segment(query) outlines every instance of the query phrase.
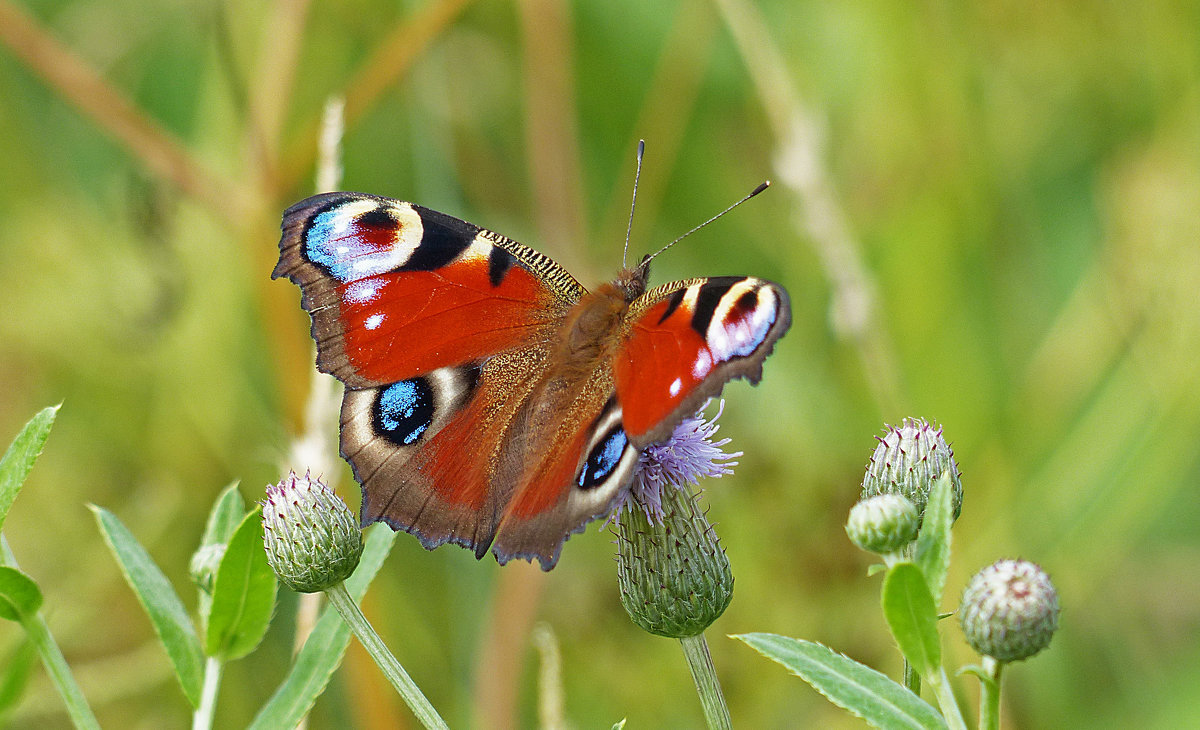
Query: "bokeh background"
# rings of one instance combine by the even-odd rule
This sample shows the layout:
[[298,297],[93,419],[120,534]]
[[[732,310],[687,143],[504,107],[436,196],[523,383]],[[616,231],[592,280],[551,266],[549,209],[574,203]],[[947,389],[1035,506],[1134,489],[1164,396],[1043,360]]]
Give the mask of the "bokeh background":
[[[148,623],[109,555],[85,505],[97,502],[121,516],[194,606],[186,568],[214,495],[233,479],[254,500],[285,464],[309,391],[313,354],[294,286],[270,280],[282,209],[312,192],[319,120],[329,97],[345,97],[344,187],[416,201],[512,236],[557,258],[587,283],[611,277],[619,263],[638,138],[648,143],[631,250],[649,252],[771,177],[773,189],[656,260],[655,281],[709,274],[752,274],[780,281],[791,293],[795,324],[767,363],[761,386],[730,385],[721,430],[744,455],[735,475],[707,483],[706,498],[736,572],[735,600],[708,635],[736,724],[751,728],[858,727],[809,687],[724,634],[763,630],[818,640],[895,675],[900,665],[878,610],[878,580],[841,530],[878,432],[908,415],[937,420],[953,443],[966,489],[946,607],[974,571],[998,557],[1021,556],[1045,565],[1062,594],[1062,626],[1049,651],[1008,672],[1003,719],[1008,727],[1179,727],[1200,725],[1200,498],[1200,5],[1194,2],[916,2],[445,0],[0,0],[0,442],[45,404],[65,403],[46,449],[5,526],[8,543],[46,592],[46,616],[105,726],[184,727],[190,714]],[[635,630],[618,605],[611,533],[595,529],[571,539],[555,571],[476,560],[453,546],[429,553],[403,535],[364,603],[377,628],[454,727],[535,726],[538,654],[530,627],[543,621],[560,650],[566,718],[573,727],[697,727],[702,717],[678,646]],[[226,668],[217,726],[243,726],[287,670],[296,597],[285,592],[263,647]],[[312,716],[312,727],[404,727],[412,718],[356,646]],[[15,728],[66,726],[60,702],[40,673],[5,721]],[[955,625],[946,624],[948,664],[972,661]],[[353,507],[358,491],[339,460],[330,475]],[[0,625],[0,662],[9,661],[22,635]]]

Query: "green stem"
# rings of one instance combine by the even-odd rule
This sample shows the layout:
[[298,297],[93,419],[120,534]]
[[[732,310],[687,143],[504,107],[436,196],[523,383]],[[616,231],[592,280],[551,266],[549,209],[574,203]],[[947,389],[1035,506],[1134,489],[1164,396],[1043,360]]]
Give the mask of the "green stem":
[[49,628],[40,611],[32,616],[27,617],[22,623],[31,641],[37,648],[51,680],[66,704],[67,710],[72,722],[76,728],[93,728],[99,730],[99,725],[86,699],[71,673],[68,665],[59,647],[51,635]]
[[[53,684],[63,699],[72,722],[76,728],[93,728],[99,730],[99,725],[87,701],[75,679],[41,612],[37,611],[34,615],[23,618],[21,622],[31,642],[36,648],[41,656],[42,661]],[[20,568],[4,536],[0,535],[0,564],[5,564],[15,568]]]
[[954,695],[944,668],[939,666],[936,674],[931,674],[925,678],[928,685],[936,697],[944,718],[950,730],[967,730],[965,719]]
[[680,641],[701,701],[708,728],[712,730],[732,730],[732,725],[728,709],[719,683],[706,640],[702,633],[694,636],[681,638]]
[[340,582],[326,591],[327,597],[378,665],[420,722],[428,729],[449,730],[447,725],[373,629],[345,587],[344,583]]
[[224,664],[219,658],[210,656],[206,659],[204,679],[200,704],[194,713],[192,726],[193,730],[210,730],[213,726],[217,696]]
[[1002,672],[1005,665],[993,658],[985,656],[983,660],[983,668],[987,678],[981,678],[980,713],[980,730],[999,730],[999,702]]
[[913,667],[906,657],[903,661],[903,682],[904,686],[918,696],[920,696],[921,688],[921,679],[919,674]]

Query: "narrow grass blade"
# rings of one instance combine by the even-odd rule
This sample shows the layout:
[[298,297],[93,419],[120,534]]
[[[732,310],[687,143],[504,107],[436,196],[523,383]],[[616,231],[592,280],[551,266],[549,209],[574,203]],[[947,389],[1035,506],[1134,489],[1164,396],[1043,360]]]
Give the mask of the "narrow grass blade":
[[766,633],[733,635],[767,657],[779,663],[811,685],[832,702],[856,715],[875,727],[888,728],[941,730],[948,727],[937,710],[907,689],[881,673],[817,643]]
[[129,530],[109,511],[93,505],[92,509],[105,540],[117,561],[127,581],[145,610],[166,652],[185,695],[194,708],[200,700],[203,658],[198,637],[186,610],[167,578]]
[[0,529],[2,529],[6,517],[34,463],[41,452],[61,404],[45,408],[28,421],[21,431],[14,439],[0,462]]
[[27,640],[19,644],[11,656],[7,657],[5,661],[0,662],[0,725],[3,724],[4,713],[14,707],[22,697],[33,668],[36,664],[37,656],[36,648],[31,641]]

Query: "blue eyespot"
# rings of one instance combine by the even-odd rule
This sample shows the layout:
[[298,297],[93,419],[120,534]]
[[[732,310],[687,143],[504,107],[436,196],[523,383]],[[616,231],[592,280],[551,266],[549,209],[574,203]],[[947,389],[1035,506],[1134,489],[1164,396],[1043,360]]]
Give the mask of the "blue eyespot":
[[350,282],[381,274],[404,262],[404,258],[396,248],[401,233],[400,223],[381,207],[369,200],[341,201],[315,215],[304,234],[304,256],[308,261],[321,268],[340,282]]
[[591,450],[579,475],[577,483],[579,487],[586,490],[597,486],[610,476],[619,463],[622,456],[628,444],[627,438],[622,428],[618,424]]
[[434,413],[433,392],[423,377],[394,383],[379,392],[374,405],[374,423],[378,432],[394,442],[405,445],[413,444],[426,430],[431,424]]

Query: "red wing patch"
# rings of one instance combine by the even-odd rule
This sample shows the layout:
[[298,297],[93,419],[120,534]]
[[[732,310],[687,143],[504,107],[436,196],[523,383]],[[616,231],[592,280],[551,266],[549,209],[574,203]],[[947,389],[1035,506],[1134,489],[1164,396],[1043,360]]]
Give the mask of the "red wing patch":
[[790,308],[786,292],[778,285],[759,279],[736,277],[712,278],[674,288],[664,287],[646,295],[662,299],[648,306],[634,305],[632,321],[628,323],[622,347],[614,361],[614,375],[618,396],[624,410],[624,427],[632,443],[639,447],[665,439],[678,421],[708,398],[716,395],[730,378],[745,377],[756,383],[761,375],[761,363],[790,324]]
[[499,285],[491,285],[486,262],[467,258],[433,271],[393,272],[339,285],[341,319],[344,329],[342,346],[352,367],[365,378],[382,383],[407,379],[439,367],[477,361],[498,353],[510,351],[527,343],[539,329],[553,323],[546,318],[553,300],[547,302],[546,291],[530,272],[518,267],[511,269]]
[[480,361],[494,354],[516,350],[537,338],[541,329],[553,326],[583,290],[558,264],[522,245],[452,217],[403,202],[354,193],[333,193],[312,197],[290,208],[284,215],[280,260],[272,276],[286,276],[302,287],[304,308],[311,314],[319,367],[354,388],[374,387],[413,377],[437,368]]

